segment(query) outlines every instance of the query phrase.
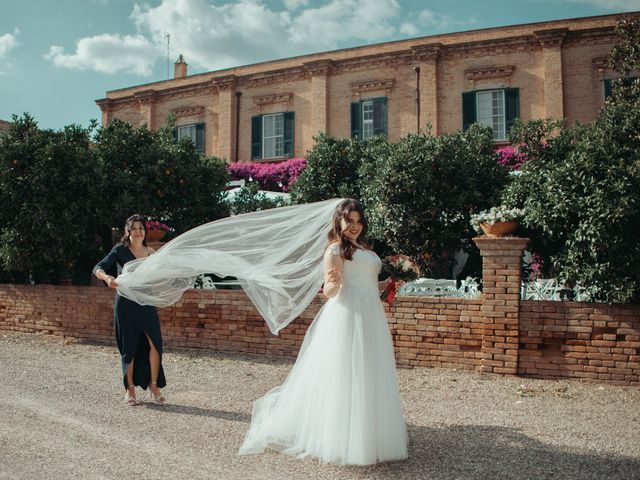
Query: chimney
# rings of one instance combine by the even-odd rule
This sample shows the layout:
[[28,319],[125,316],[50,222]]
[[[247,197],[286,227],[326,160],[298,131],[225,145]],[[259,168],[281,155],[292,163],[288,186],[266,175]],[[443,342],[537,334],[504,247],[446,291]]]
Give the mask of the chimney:
[[174,64],[174,78],[183,78],[187,76],[187,68],[188,64],[185,62],[182,54],[181,53],[178,59]]

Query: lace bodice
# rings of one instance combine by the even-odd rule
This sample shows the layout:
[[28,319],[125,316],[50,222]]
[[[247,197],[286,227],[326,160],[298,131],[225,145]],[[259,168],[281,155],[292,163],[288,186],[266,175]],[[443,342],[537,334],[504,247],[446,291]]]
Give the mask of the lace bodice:
[[[367,287],[374,286],[377,290],[378,275],[383,264],[375,252],[368,250],[358,249],[354,252],[352,260],[345,260],[343,264],[343,276],[342,287]],[[332,245],[326,254],[333,255],[340,255],[340,248],[336,245]]]

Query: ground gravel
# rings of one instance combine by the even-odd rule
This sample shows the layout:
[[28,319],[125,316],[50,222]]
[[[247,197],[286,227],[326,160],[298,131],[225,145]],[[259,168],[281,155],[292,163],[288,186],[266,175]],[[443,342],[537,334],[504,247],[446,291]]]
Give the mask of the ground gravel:
[[291,360],[187,350],[165,351],[164,364],[169,384],[165,391],[170,403],[162,408],[148,402],[146,392],[138,389],[138,397],[146,402],[137,407],[124,406],[119,373],[119,360],[115,347],[80,343],[51,336],[7,333],[0,334],[0,479],[363,479],[640,479],[640,393],[639,388],[497,376],[444,369],[399,370],[400,386],[410,437],[409,460],[366,467],[336,467],[272,452],[242,457],[236,454],[250,423],[251,402],[283,381],[292,365]]

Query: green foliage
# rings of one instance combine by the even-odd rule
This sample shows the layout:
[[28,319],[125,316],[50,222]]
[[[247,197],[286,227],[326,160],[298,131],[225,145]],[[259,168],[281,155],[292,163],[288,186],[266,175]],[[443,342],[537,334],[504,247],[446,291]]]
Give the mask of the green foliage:
[[477,255],[477,251],[470,240],[475,235],[469,223],[471,214],[495,204],[507,179],[507,171],[497,164],[490,130],[477,124],[467,130],[436,136],[410,134],[394,144],[387,145],[386,154],[378,156],[376,161],[364,162],[360,170],[362,186],[362,198],[367,208],[371,236],[380,244],[386,245],[393,251],[418,257],[424,260],[423,267],[432,275],[448,275],[452,266],[452,254],[460,248]]
[[280,196],[275,199],[271,199],[263,192],[259,192],[259,186],[257,182],[250,182],[236,192],[235,196],[229,203],[231,212],[236,215],[274,208],[286,205],[285,196]]
[[159,219],[171,226],[178,234],[196,226],[229,215],[221,194],[228,180],[228,175],[224,161],[214,157],[202,157],[196,151],[192,143],[187,138],[176,144],[173,140],[172,125],[155,132],[144,126],[135,128],[130,124],[117,120],[98,130],[95,140],[94,154],[100,167],[101,178],[98,184],[102,186],[101,193],[107,206],[104,212],[104,218],[107,226],[121,226],[126,218],[136,212]]
[[[514,206],[524,207],[526,211],[524,222],[535,240],[534,250],[551,260],[555,275],[571,286],[578,283],[587,290],[593,300],[611,302],[637,302],[640,298],[640,93],[637,85],[625,85],[621,81],[613,88],[613,94],[593,123],[552,130],[548,124],[528,122],[522,129],[536,133],[520,139],[539,152],[537,158],[524,164],[521,175],[505,191],[505,201]],[[626,32],[634,32],[635,38],[622,38],[619,52],[626,52],[623,60],[624,68],[639,68],[637,47],[640,42],[640,29],[636,20],[635,28],[625,27]],[[614,58],[623,58],[615,53]]]
[[[4,271],[4,280],[46,282],[56,282],[88,269],[99,253],[95,234],[99,220],[99,197],[95,182],[98,175],[97,165],[91,160],[90,137],[94,124],[85,129],[76,125],[67,126],[63,131],[40,130],[32,117],[25,113],[21,118],[15,116],[8,135],[0,138],[0,203],[3,207],[0,211],[0,270]],[[88,271],[83,277],[88,280]]]
[[157,132],[116,120],[94,133],[96,125],[93,121],[87,129],[72,124],[60,131],[41,130],[28,114],[20,118],[15,117],[8,135],[0,138],[0,233],[0,281],[54,283],[71,276],[78,283],[88,283],[92,267],[111,243],[111,227],[122,227],[126,218],[136,212],[156,218],[170,225],[178,234],[194,226],[229,215],[223,193],[228,177],[225,162],[221,159],[200,156],[187,139],[175,145],[170,126]]
[[335,139],[323,133],[313,139],[317,142],[306,154],[307,165],[293,185],[291,191],[293,203],[306,203],[335,198],[360,198],[360,192],[359,167],[370,157],[369,152],[373,145],[377,145],[381,142],[385,143],[384,139],[378,138],[368,141],[363,141],[356,138],[346,139]]

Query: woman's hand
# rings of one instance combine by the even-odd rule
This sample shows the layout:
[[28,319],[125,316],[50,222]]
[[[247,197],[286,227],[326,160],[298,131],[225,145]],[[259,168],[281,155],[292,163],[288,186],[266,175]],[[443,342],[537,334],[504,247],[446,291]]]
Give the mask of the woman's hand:
[[118,285],[115,278],[113,276],[109,275],[105,278],[105,281],[110,288],[117,288],[118,286]]
[[329,283],[330,282],[334,285],[339,286],[341,283],[341,273],[338,268],[334,266],[327,273]]

